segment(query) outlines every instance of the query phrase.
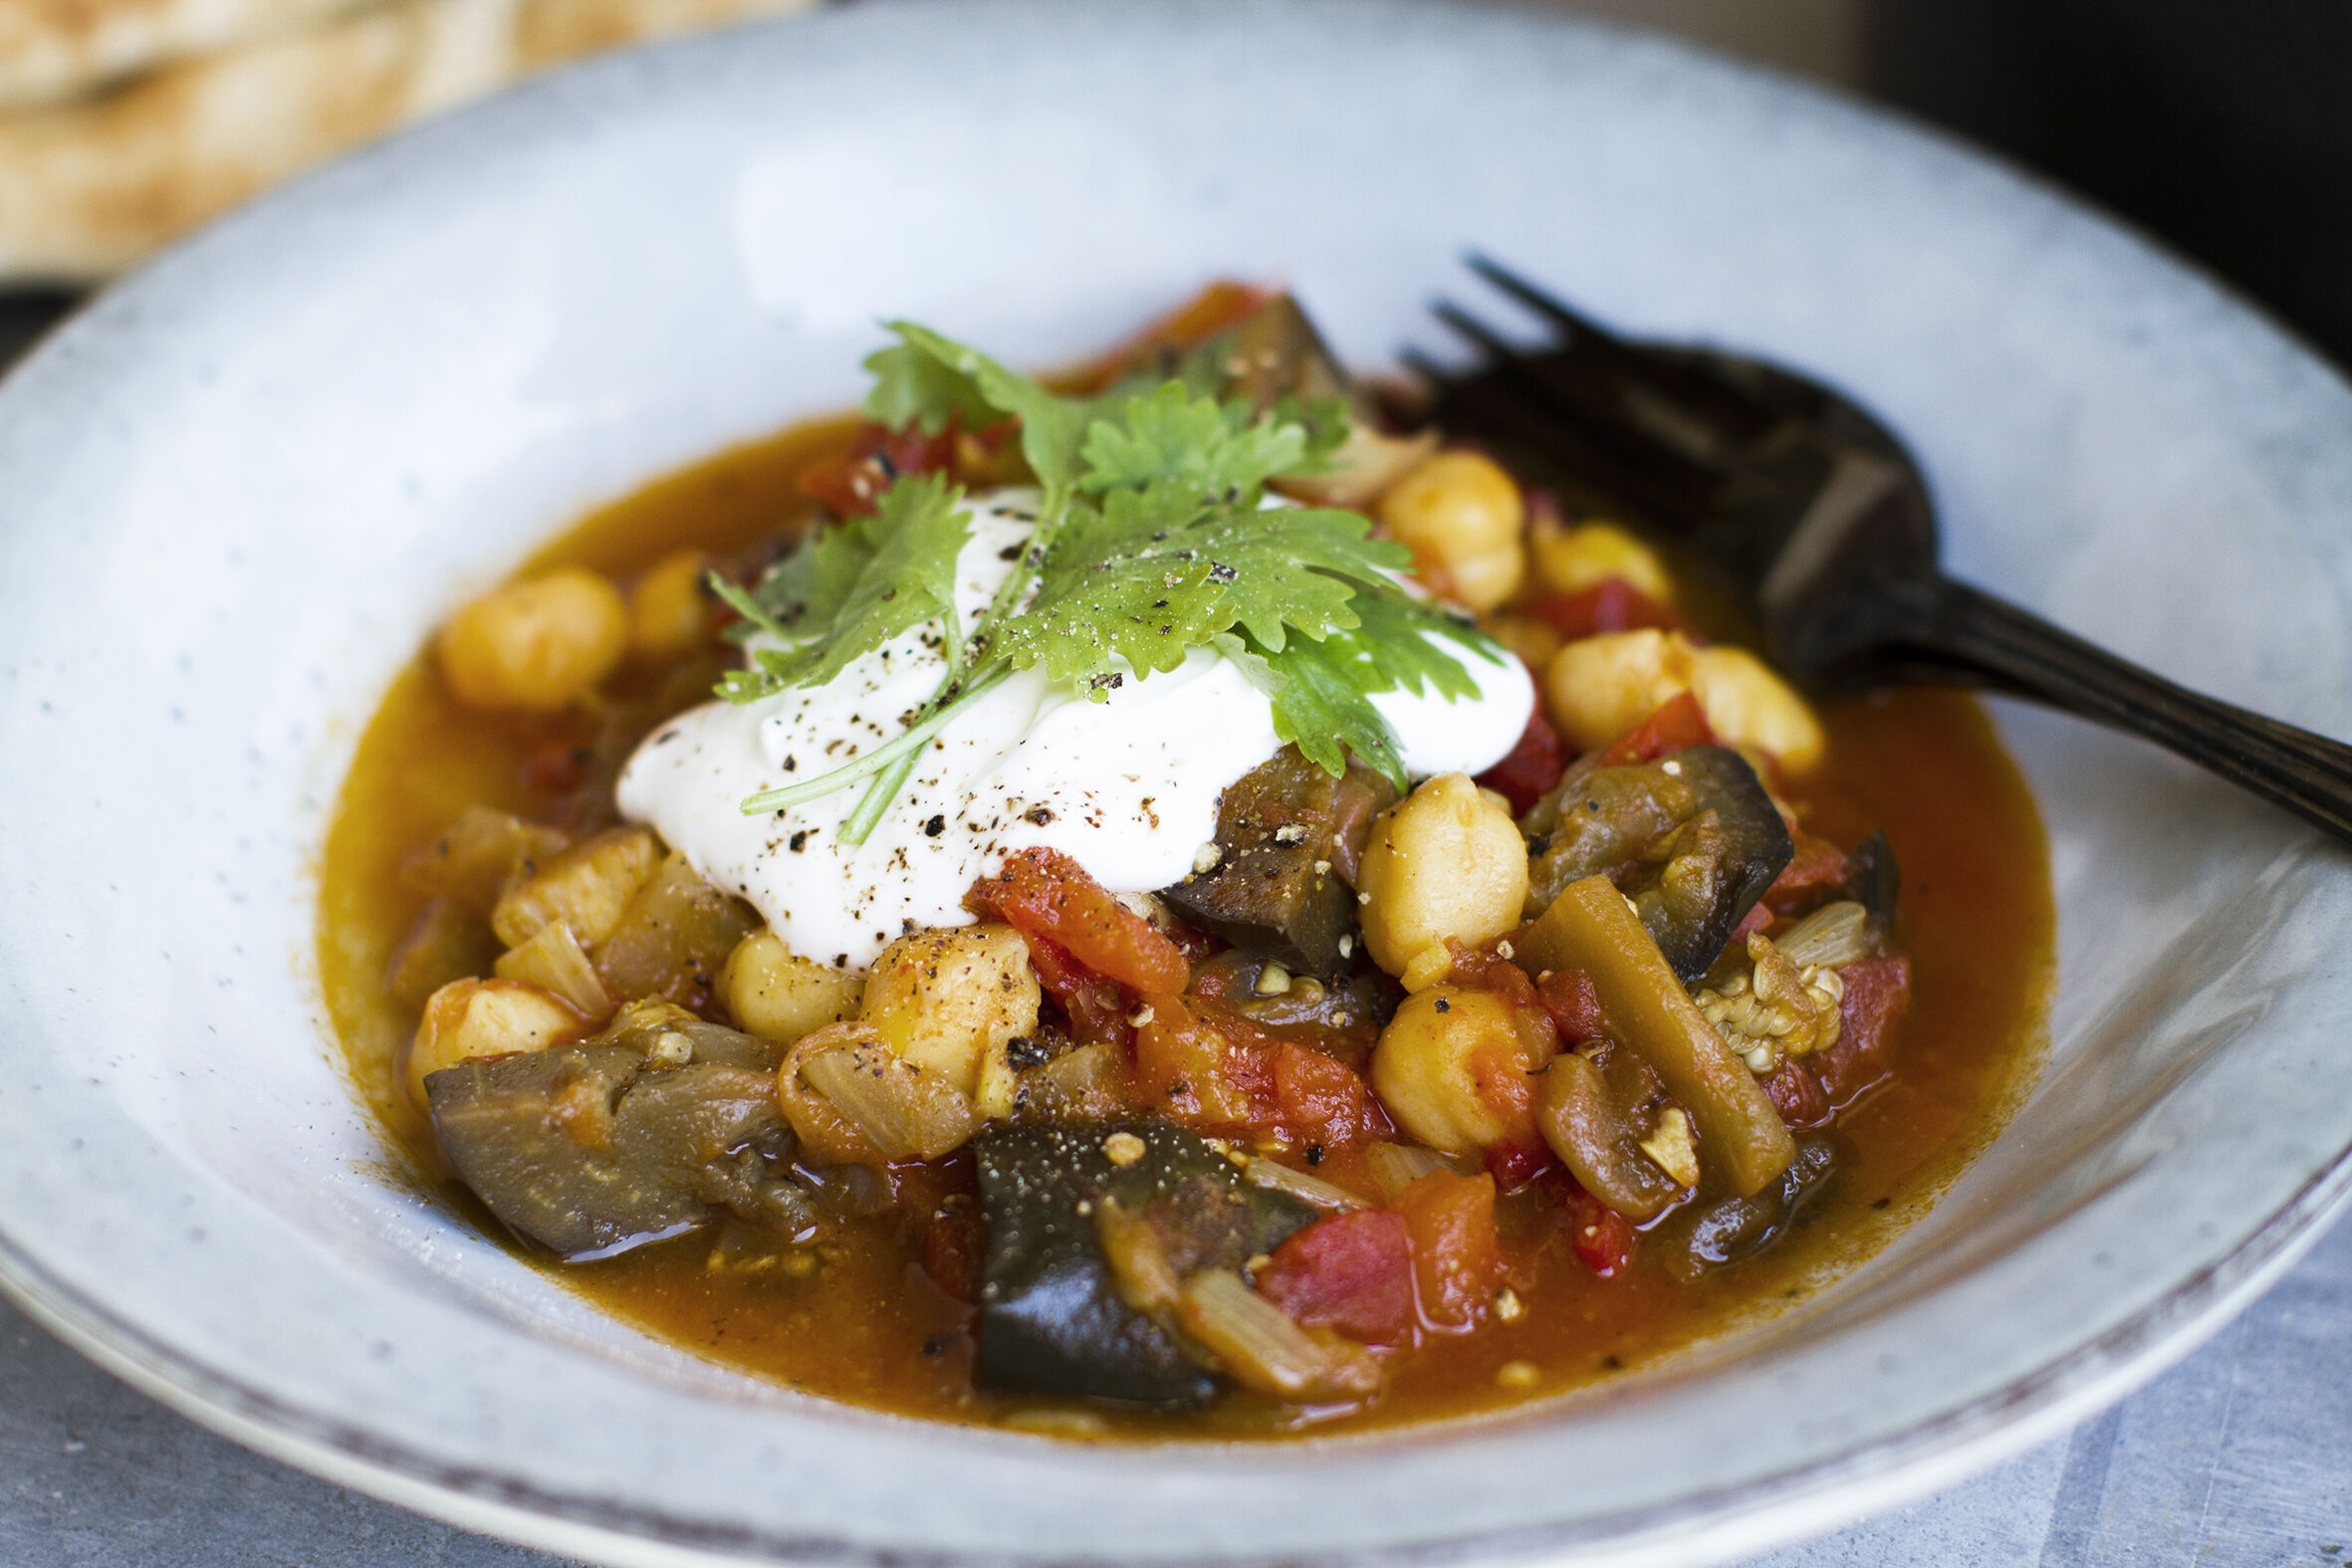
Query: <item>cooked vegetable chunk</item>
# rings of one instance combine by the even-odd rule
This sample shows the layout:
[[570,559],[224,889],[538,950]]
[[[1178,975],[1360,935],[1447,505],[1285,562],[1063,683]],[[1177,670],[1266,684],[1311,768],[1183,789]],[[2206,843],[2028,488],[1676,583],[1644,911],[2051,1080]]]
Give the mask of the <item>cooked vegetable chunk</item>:
[[588,1032],[590,1024],[579,1011],[546,991],[517,981],[462,979],[440,988],[427,1002],[416,1030],[402,1053],[399,1072],[414,1104],[422,1110],[427,1102],[424,1079],[429,1074],[465,1060],[531,1051],[567,1044]]
[[1184,915],[1246,951],[1274,960],[1294,972],[1332,982],[1352,966],[1356,907],[1353,885],[1373,818],[1396,797],[1393,784],[1358,765],[1336,780],[1289,746],[1228,788],[1221,799],[1215,859],[1160,895]]
[[1571,884],[1524,936],[1520,950],[1529,963],[1546,970],[1580,969],[1589,974],[1603,1010],[1624,1041],[1655,1069],[1668,1092],[1690,1113],[1699,1131],[1701,1152],[1737,1195],[1753,1195],[1786,1168],[1794,1147],[1787,1130],[1753,1075],[1701,1013],[1622,895],[1603,877],[1596,875]]
[[1162,1121],[1077,1126],[991,1127],[973,1141],[989,1237],[982,1291],[977,1379],[983,1387],[1006,1392],[1057,1394],[1173,1409],[1207,1401],[1217,1386],[1169,1332],[1122,1298],[1102,1249],[1095,1214],[1106,1204],[1150,1227],[1177,1279],[1201,1269],[1235,1269],[1316,1219],[1315,1211],[1293,1197],[1245,1182],[1237,1168],[1199,1137]]
[[620,827],[605,832],[561,852],[500,896],[492,913],[493,929],[510,948],[522,946],[543,927],[554,920],[567,920],[583,947],[591,950],[602,943],[661,860],[655,835],[641,827]]
[[461,1177],[512,1231],[570,1259],[606,1255],[729,1213],[790,1233],[806,1232],[819,1222],[814,1198],[792,1175],[795,1141],[777,1106],[773,1078],[775,1045],[665,1009],[649,1015],[635,1009],[594,1042],[464,1064],[426,1078],[436,1136]]
[[1795,849],[1786,825],[1747,762],[1726,748],[1694,745],[1653,764],[1572,772],[1526,819],[1542,845],[1529,870],[1529,914],[1539,914],[1570,882],[1606,872],[1634,902],[1646,927],[1679,978],[1691,985],[1707,974],[1744,918],[1788,863]]
[[1681,1276],[1692,1279],[1711,1268],[1739,1261],[1760,1251],[1783,1233],[1834,1176],[1838,1162],[1834,1147],[1823,1137],[1807,1137],[1798,1143],[1789,1165],[1772,1184],[1753,1195],[1728,1199],[1699,1210],[1681,1223],[1684,1244],[1674,1256],[1672,1266]]
[[989,1114],[1003,1114],[1011,1106],[1012,1078],[1006,1051],[1010,1041],[1036,1032],[1042,996],[1023,936],[1008,924],[986,922],[973,927],[933,930],[905,937],[884,950],[865,985],[860,1018],[878,1030],[895,1054],[987,1105]]

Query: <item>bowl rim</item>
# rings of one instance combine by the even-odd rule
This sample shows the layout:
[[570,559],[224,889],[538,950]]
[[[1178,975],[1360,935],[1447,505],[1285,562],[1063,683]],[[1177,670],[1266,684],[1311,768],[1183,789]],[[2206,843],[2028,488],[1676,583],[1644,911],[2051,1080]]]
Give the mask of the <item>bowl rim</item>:
[[[1412,1563],[1529,1556],[1571,1546],[1634,1559],[1671,1549],[1751,1550],[1917,1495],[2020,1451],[2184,1358],[2302,1255],[2352,1200],[2352,1145],[2346,1145],[2234,1249],[2104,1332],[1991,1394],[1833,1455],[1711,1491],[1573,1522],[1347,1552],[1349,1563]],[[75,1287],[28,1252],[0,1226],[0,1289],[45,1327],[118,1376],[196,1422],[283,1461],[465,1526],[556,1551],[630,1561],[714,1561],[747,1553],[780,1560],[874,1564],[926,1554],[830,1540],[785,1539],[548,1488],[521,1472],[451,1464],[324,1412],[302,1409],[172,1346]],[[21,362],[28,366],[62,350],[92,321],[185,253],[274,222],[275,214],[354,170],[387,167],[423,138],[452,138],[604,77],[618,83],[640,58],[701,47],[693,40],[572,69],[383,144],[244,209],[78,309]],[[1065,1558],[953,1552],[931,1554],[937,1562],[1058,1563]],[[821,19],[790,18],[762,28],[802,28]],[[1568,31],[1613,31],[1561,20],[1549,24]],[[861,12],[823,19],[837,27]]]

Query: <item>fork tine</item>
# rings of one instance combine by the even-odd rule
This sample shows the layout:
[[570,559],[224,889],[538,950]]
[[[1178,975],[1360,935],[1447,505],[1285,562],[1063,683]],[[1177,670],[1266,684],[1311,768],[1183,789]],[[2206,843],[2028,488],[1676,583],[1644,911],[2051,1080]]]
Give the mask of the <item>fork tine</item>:
[[1487,357],[1497,362],[1510,361],[1524,357],[1524,353],[1491,329],[1457,305],[1442,297],[1431,303],[1430,310],[1441,322],[1482,349]]
[[1598,324],[1500,264],[1482,252],[1472,251],[1465,258],[1466,265],[1496,287],[1535,313],[1579,336],[1614,348],[1625,348],[1623,341]]
[[1564,332],[1563,350],[1583,352],[1592,364],[1623,382],[1645,384],[1679,403],[1703,422],[1753,436],[1776,421],[1781,414],[1746,388],[1691,365],[1664,363],[1637,343],[1616,335],[1480,251],[1466,254],[1465,264],[1507,295]]

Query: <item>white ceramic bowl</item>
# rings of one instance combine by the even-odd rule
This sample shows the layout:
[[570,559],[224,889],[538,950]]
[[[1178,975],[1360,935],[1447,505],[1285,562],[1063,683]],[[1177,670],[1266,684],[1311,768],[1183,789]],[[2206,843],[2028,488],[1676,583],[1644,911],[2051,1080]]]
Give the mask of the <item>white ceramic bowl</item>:
[[857,1563],[1242,1563],[1706,1555],[1823,1524],[1989,1462],[2159,1370],[2286,1264],[2344,1192],[2352,1122],[2346,858],[2299,828],[2148,750],[2045,715],[2001,712],[2052,828],[2062,963],[2049,1063],[2030,1102],[1935,1212],[1859,1272],[1728,1350],[1506,1421],[1363,1440],[1245,1449],[1084,1450],[826,1407],[697,1362],[613,1324],[381,1178],[382,1149],[341,1078],[312,978],[313,861],[358,726],[436,616],[588,506],[723,444],[850,400],[878,314],[912,314],[1034,363],[1092,348],[1217,273],[1291,281],[1359,364],[1434,336],[1422,307],[1476,242],[1631,330],[1760,349],[1847,384],[1907,435],[1933,475],[1957,569],[2172,675],[2313,727],[2346,730],[2352,395],[2304,351],[2177,264],[2011,174],[1855,108],[1653,43],[1504,14],[1383,6],[1100,3],[869,7],[596,64],[407,137],[255,206],[105,297],[0,387],[0,1277],[38,1317],[148,1391],[275,1456],[436,1513],[566,1551],[639,1563],[717,1555]]

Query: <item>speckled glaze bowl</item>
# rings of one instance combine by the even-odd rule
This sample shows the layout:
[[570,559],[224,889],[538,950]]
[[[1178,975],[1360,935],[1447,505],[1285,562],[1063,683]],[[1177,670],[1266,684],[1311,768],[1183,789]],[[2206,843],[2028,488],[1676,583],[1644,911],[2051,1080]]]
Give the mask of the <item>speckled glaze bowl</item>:
[[1033,363],[1093,347],[1217,273],[1289,280],[1358,364],[1433,336],[1422,308],[1475,242],[1631,330],[1761,350],[1851,387],[1910,439],[1936,486],[1957,570],[2186,682],[2339,735],[2352,725],[2344,590],[2352,580],[2352,394],[2305,351],[2175,262],[2012,174],[1859,109],[1654,43],[1508,14],[1392,5],[1099,2],[875,6],[595,64],[411,135],[254,206],[103,298],[0,386],[0,1279],[40,1319],[148,1392],[271,1455],[425,1510],[565,1552],[636,1564],[728,1558],[861,1564],[1233,1564],[1696,1558],[1761,1545],[1936,1485],[2036,1440],[2175,1360],[2287,1264],[2345,1193],[2352,1127],[2349,862],[2300,828],[2145,748],[2030,711],[1999,712],[2052,830],[2062,964],[2046,1067],[2011,1124],[1927,1217],[1861,1269],[1732,1344],[1510,1419],[1336,1443],[1093,1450],[836,1409],[696,1361],[613,1323],[406,1193],[341,1076],[312,976],[314,861],[357,729],[428,626],[585,507],[723,444],[849,401],[879,314],[914,315]]

